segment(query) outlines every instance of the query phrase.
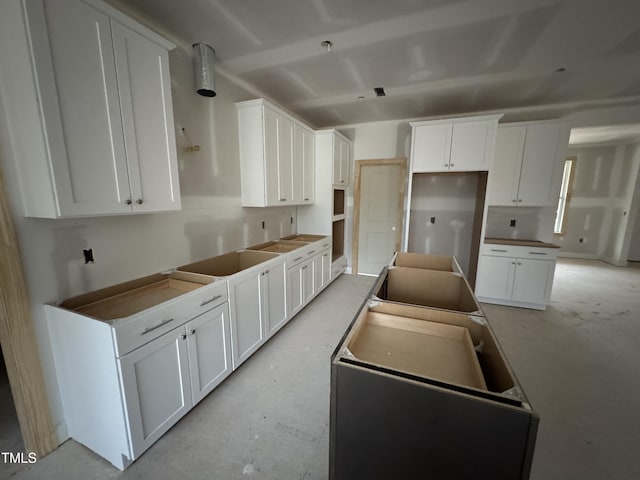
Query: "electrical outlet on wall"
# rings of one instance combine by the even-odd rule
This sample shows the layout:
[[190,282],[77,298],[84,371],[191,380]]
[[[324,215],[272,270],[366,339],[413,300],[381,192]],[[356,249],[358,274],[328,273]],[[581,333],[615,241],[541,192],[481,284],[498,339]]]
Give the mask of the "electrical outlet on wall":
[[510,222],[510,227],[516,227],[516,221],[515,219],[511,219]]

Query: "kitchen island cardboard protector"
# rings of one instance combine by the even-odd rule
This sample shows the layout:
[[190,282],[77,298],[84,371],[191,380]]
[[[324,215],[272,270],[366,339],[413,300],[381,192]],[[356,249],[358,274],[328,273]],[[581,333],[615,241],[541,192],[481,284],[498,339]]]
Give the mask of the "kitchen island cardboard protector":
[[456,272],[461,272],[453,256],[436,255],[407,252],[397,252],[394,259],[393,265],[400,267],[416,268],[441,271]]
[[359,330],[347,347],[355,357],[361,360],[405,372],[471,387],[486,390],[486,385],[468,331],[463,327],[414,319],[374,312],[369,312],[364,320],[365,324]]
[[467,313],[481,311],[474,297],[463,276],[455,273],[402,267],[392,267],[387,272],[386,297],[380,297],[387,300],[417,305],[439,308]]
[[[473,345],[479,347],[478,358],[483,375],[488,391],[500,394],[515,387],[520,387],[519,383],[506,359],[488,322],[484,317],[476,317],[471,315],[434,309],[422,306],[408,305],[382,301],[369,307],[369,311],[401,316],[421,320],[459,326],[468,329]],[[522,393],[521,400],[527,401]]]

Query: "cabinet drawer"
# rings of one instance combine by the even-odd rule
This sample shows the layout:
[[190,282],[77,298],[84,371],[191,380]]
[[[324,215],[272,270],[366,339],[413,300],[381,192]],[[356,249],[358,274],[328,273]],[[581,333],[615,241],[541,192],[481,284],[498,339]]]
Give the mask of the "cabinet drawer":
[[308,259],[309,259],[330,247],[331,247],[331,238],[328,237],[309,244],[290,253],[287,260],[287,268],[290,268]]
[[530,259],[555,260],[558,255],[558,248],[552,248],[512,245],[488,244],[483,244],[481,252],[482,255],[513,257]]
[[124,322],[114,325],[113,333],[117,356],[121,356],[147,343],[169,331],[185,323],[189,320],[227,301],[228,295],[227,282],[220,280],[203,287],[191,293],[177,298],[173,301],[167,302],[161,306],[132,317]]

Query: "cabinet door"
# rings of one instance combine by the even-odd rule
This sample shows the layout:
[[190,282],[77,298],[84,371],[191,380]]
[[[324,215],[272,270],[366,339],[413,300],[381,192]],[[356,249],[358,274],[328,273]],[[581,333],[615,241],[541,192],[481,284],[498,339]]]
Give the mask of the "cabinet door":
[[287,302],[288,318],[290,318],[296,314],[303,306],[303,291],[302,264],[295,265],[297,266],[292,267],[287,270]]
[[552,197],[554,172],[558,161],[558,143],[561,127],[556,124],[527,125],[518,195],[518,206],[556,206],[558,199]]
[[117,22],[112,21],[112,28],[118,79],[118,88],[120,99],[129,178],[134,211],[141,212],[163,211],[180,209],[181,204],[178,175],[172,105],[168,53],[164,48]]
[[286,299],[286,271],[284,261],[267,269],[263,278],[264,294],[266,298],[265,302],[268,313],[267,318],[267,323],[268,329],[266,337],[268,338],[276,332],[279,328],[283,326],[287,319]]
[[232,362],[229,315],[229,304],[225,303],[199,316],[187,323],[186,327],[192,397],[194,406],[208,394],[232,372]]
[[292,201],[296,204],[304,203],[304,191],[305,187],[304,183],[305,167],[305,145],[304,130],[299,124],[294,124],[293,129],[293,155],[292,166],[293,188]]
[[348,142],[341,140],[340,145],[340,176],[339,180],[341,185],[346,185],[349,183],[350,151],[350,146]]
[[309,259],[303,263],[301,267],[302,285],[302,291],[303,305],[305,305],[313,298],[314,292],[314,264],[313,259]]
[[127,169],[110,21],[108,17],[85,3],[78,1],[51,0],[43,3],[44,13],[35,1],[26,3],[29,20],[37,73],[41,91],[41,107],[45,119],[53,176],[56,187],[59,215],[66,216],[131,212],[131,207],[125,203],[130,197]]
[[342,151],[341,144],[342,146],[342,140],[334,134],[333,136],[333,185],[339,185],[344,184],[344,179],[342,179],[341,159]]
[[279,204],[293,202],[293,169],[292,165],[293,157],[293,123],[288,119],[278,115],[278,198]]
[[[265,107],[263,110],[264,146],[265,175],[266,201],[266,205],[280,205],[279,188],[278,143],[278,115],[273,111]],[[253,173],[248,172],[249,176]]]
[[235,278],[230,278],[228,282],[233,363],[233,368],[236,368],[264,343],[265,339],[264,317],[265,313],[262,304],[262,293],[261,284],[262,272],[249,272],[242,274],[236,274]]
[[457,123],[453,125],[453,129],[450,159],[450,171],[476,171],[489,170],[489,160],[487,156],[488,139],[493,139],[493,131],[496,127],[496,121],[479,121],[471,122]]
[[322,256],[322,284],[323,288],[330,282],[331,276],[332,259],[331,250],[327,250],[321,254]]
[[427,172],[448,171],[450,158],[452,134],[453,128],[452,124],[445,124],[441,125],[418,126],[413,128],[412,149],[412,172]]
[[522,302],[538,304],[546,304],[549,300],[555,267],[555,261],[545,260],[517,259],[517,262],[513,287],[512,300]]
[[323,270],[322,253],[313,256],[313,289],[314,295],[318,293],[322,288],[323,286]]
[[499,126],[497,130],[494,160],[489,175],[487,201],[489,205],[504,206],[513,206],[517,204],[518,190],[526,130],[524,126],[506,127]]
[[184,326],[170,332],[126,355],[119,360],[122,378],[124,401],[126,407],[129,424],[133,457],[137,457],[156,441],[190,409],[192,405],[186,336]]
[[498,257],[482,255],[480,258],[480,264],[476,281],[476,296],[483,297],[498,299],[511,299],[516,265],[516,259],[508,257]]
[[315,200],[315,137],[312,131],[302,129],[303,149],[303,160],[302,189],[302,203],[313,203]]

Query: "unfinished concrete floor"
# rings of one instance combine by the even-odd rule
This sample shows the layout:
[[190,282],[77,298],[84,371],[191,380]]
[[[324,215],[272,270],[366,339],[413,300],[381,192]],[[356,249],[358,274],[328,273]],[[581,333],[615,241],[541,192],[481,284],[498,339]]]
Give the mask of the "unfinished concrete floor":
[[[9,473],[0,462],[0,479],[105,479],[109,478],[164,479],[269,479],[278,480],[327,479],[328,459],[329,357],[372,283],[372,277],[342,276],[129,468],[123,473],[72,440],[34,465],[21,466]],[[558,266],[551,306],[546,313],[484,304],[487,314],[510,361],[541,421],[531,479],[536,480],[591,480],[640,478],[640,416],[637,412],[640,401],[640,384],[637,371],[640,364],[640,268],[615,268],[599,262],[562,260]]]

